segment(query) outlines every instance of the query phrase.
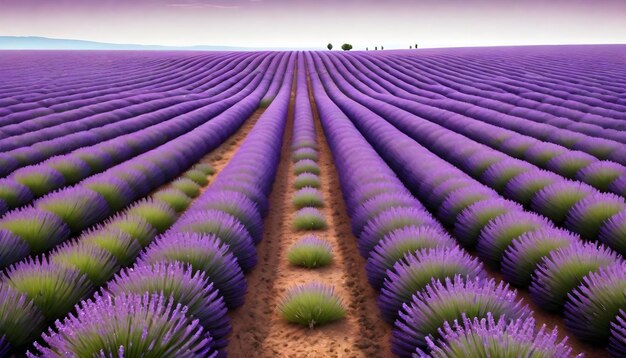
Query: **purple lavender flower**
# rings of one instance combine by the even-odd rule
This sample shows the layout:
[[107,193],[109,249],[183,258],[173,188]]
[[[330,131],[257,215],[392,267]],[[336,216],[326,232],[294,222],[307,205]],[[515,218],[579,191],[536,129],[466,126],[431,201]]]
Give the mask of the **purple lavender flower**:
[[9,212],[0,220],[0,228],[10,231],[28,244],[32,253],[37,254],[47,250],[66,240],[70,235],[69,227],[57,215],[31,207],[27,207]]
[[608,351],[615,357],[626,356],[626,311],[620,308],[620,312],[615,320],[611,325],[611,334],[609,346]]
[[66,184],[72,184],[77,183],[91,174],[91,168],[85,162],[78,158],[73,156],[56,156],[42,163],[56,170],[63,175]]
[[100,247],[76,241],[67,243],[63,244],[55,249],[50,255],[50,261],[61,266],[76,269],[86,276],[95,286],[99,286],[111,278],[119,268],[117,260],[110,252]]
[[120,266],[127,266],[134,262],[135,258],[139,254],[141,247],[138,241],[134,239],[127,233],[118,229],[99,226],[96,227],[83,233],[78,240],[86,245],[91,245],[105,249],[115,257]]
[[253,238],[254,243],[259,243],[262,237],[263,225],[263,221],[257,205],[249,198],[245,194],[231,191],[210,191],[204,193],[193,206],[194,209],[204,209],[202,210],[212,209],[225,212],[235,217],[242,223]]
[[541,261],[534,272],[533,278],[529,288],[532,300],[539,306],[547,310],[558,312],[563,308],[569,293],[581,283],[586,275],[599,269],[616,263],[619,259],[617,254],[605,247],[590,243],[575,242],[568,246],[553,251]]
[[77,186],[50,194],[40,199],[35,202],[35,207],[42,210],[55,214],[67,224],[74,233],[79,232],[86,228],[99,222],[105,218],[111,213],[107,203],[101,195],[91,190]]
[[417,348],[424,348],[428,346],[427,337],[439,338],[439,329],[444,327],[445,322],[451,323],[464,317],[483,319],[490,313],[496,320],[503,316],[510,320],[523,319],[532,316],[532,311],[515,297],[517,293],[501,282],[497,284],[494,280],[486,280],[479,278],[472,280],[466,280],[458,276],[453,279],[446,279],[445,282],[434,281],[413,297],[411,302],[403,306],[393,331],[392,350],[395,354],[405,357],[415,352]]
[[362,203],[355,211],[351,218],[352,226],[352,231],[355,236],[359,236],[364,227],[367,225],[368,221],[374,218],[384,211],[393,207],[410,207],[421,208],[421,204],[413,197],[407,194],[401,193],[383,193],[372,198]]
[[505,214],[515,212],[519,212],[523,209],[518,204],[498,197],[491,199],[481,200],[469,206],[458,215],[454,227],[454,233],[460,243],[464,246],[470,248],[474,247],[478,240],[481,230],[489,224],[494,219]]
[[612,183],[619,177],[626,173],[626,168],[619,164],[606,161],[598,161],[587,166],[578,172],[576,178],[579,180],[589,184],[603,191],[608,191]]
[[463,177],[452,177],[442,182],[435,186],[432,190],[427,193],[427,198],[425,201],[430,207],[437,208],[441,205],[452,192],[458,189],[469,186],[475,184],[473,180]]
[[237,258],[238,263],[244,271],[249,270],[255,266],[257,261],[257,257],[253,239],[239,220],[230,214],[216,210],[204,210],[200,211],[192,211],[180,218],[170,230],[173,232],[185,232],[212,235],[216,236],[222,242],[228,245],[229,249]]
[[529,206],[536,193],[547,186],[562,180],[559,176],[551,172],[540,170],[534,170],[520,174],[512,178],[505,186],[503,192],[504,196],[522,204],[522,205]]
[[222,295],[210,280],[206,273],[201,271],[195,271],[190,267],[179,262],[169,263],[162,262],[154,265],[142,265],[121,271],[107,287],[107,293],[113,296],[118,296],[124,294],[161,294],[174,300],[174,304],[180,304],[188,308],[187,316],[197,319],[214,340],[212,345],[216,349],[223,349],[227,343],[226,336],[231,330],[230,321]]
[[151,265],[159,263],[170,263],[179,262],[190,265],[195,270],[204,272],[209,280],[224,298],[226,305],[231,309],[242,305],[247,288],[246,282],[242,270],[227,245],[223,243],[215,236],[193,233],[166,233],[149,246],[140,257],[138,265]]
[[24,205],[33,200],[34,196],[32,192],[28,187],[10,179],[0,179],[0,199],[4,201],[9,209],[18,207]]
[[368,221],[357,241],[359,251],[364,258],[367,258],[376,245],[388,234],[395,230],[410,226],[433,226],[436,222],[427,211],[418,208],[410,207],[393,207],[382,212]]
[[14,264],[7,270],[5,283],[28,297],[40,310],[47,320],[53,320],[63,316],[69,312],[75,304],[92,291],[92,286],[87,277],[78,270],[58,265],[44,258],[34,258]]
[[532,275],[539,263],[554,250],[568,246],[580,239],[565,230],[554,228],[543,228],[538,230],[532,231],[525,233],[513,240],[504,253],[501,262],[502,269],[501,271],[506,281],[518,287],[527,287],[531,282]]
[[102,175],[93,176],[79,184],[83,187],[91,190],[101,195],[106,201],[112,211],[117,211],[127,206],[136,196],[131,187],[127,182],[111,174],[100,174]]
[[518,175],[519,175],[533,171],[540,171],[537,169],[533,170],[533,166],[525,162],[518,160],[511,159],[509,160],[503,160],[490,166],[487,170],[485,170],[481,176],[482,182],[497,191],[501,192],[510,180]]
[[[441,330],[441,339],[435,341],[427,338],[430,351],[428,356],[423,351],[418,351],[417,357],[429,357],[442,358],[456,356],[461,352],[468,357],[537,357],[570,358],[572,349],[566,344],[567,338],[559,341],[556,327],[549,332],[544,324],[537,331],[534,318],[530,318],[510,320],[502,316],[496,320],[491,313],[487,313],[487,317],[482,319],[476,318],[470,319],[464,316],[462,321],[446,322]],[[581,354],[576,358],[583,358]]]
[[5,283],[0,283],[0,337],[4,339],[5,348],[20,348],[29,343],[44,329],[44,317],[40,311],[28,297]]
[[456,190],[450,193],[450,194],[438,209],[437,216],[441,221],[450,226],[455,223],[459,214],[465,209],[476,202],[497,197],[497,193],[490,189],[478,184],[474,185],[468,186]]
[[211,349],[212,337],[204,331],[197,320],[193,321],[186,316],[188,309],[180,304],[176,305],[173,300],[167,299],[162,295],[152,295],[147,293],[143,295],[98,296],[93,300],[83,301],[77,309],[77,313],[69,315],[63,322],[57,320],[55,328],[42,336],[48,347],[37,344],[35,346],[43,356],[55,356],[65,354],[76,356],[92,357],[100,355],[107,356],[176,357],[190,357],[195,356],[214,357],[218,354]]
[[595,241],[603,224],[610,218],[620,212],[626,209],[626,204],[623,198],[612,194],[599,193],[588,196],[578,202],[570,209],[566,218],[565,225],[568,229],[580,234],[583,239]]
[[15,171],[9,178],[29,188],[35,197],[39,197],[63,186],[65,182],[63,175],[56,170],[44,165],[39,165],[35,166],[25,167]]
[[568,295],[568,301],[565,306],[565,324],[574,335],[585,341],[604,344],[608,343],[611,327],[611,323],[615,321],[620,309],[626,308],[626,262],[622,261],[618,263],[600,268],[596,272],[591,272],[584,278],[579,286]]
[[476,249],[477,249],[479,257],[494,267],[498,267],[502,259],[504,253],[514,240],[523,234],[537,230],[552,227],[551,223],[544,218],[536,214],[528,212],[511,212],[495,218],[481,231]]
[[402,259],[397,262],[387,272],[378,302],[384,319],[392,323],[398,316],[400,309],[426,286],[433,280],[444,280],[458,275],[469,280],[479,277],[484,278],[485,274],[482,265],[476,259],[471,257],[465,252],[457,247],[425,249],[406,254]]
[[26,241],[23,240],[9,231],[5,230],[0,230],[0,268],[3,268],[25,257],[30,253],[30,249]]
[[596,158],[586,153],[577,151],[569,151],[553,158],[546,164],[546,168],[561,175],[572,179],[576,178],[578,172],[591,164],[598,161]]
[[562,181],[547,186],[536,194],[532,200],[531,205],[533,210],[547,217],[557,224],[563,224],[569,211],[576,203],[595,192],[593,188],[585,184],[578,182]]
[[407,226],[393,231],[384,237],[374,248],[370,253],[367,263],[366,268],[368,279],[371,285],[378,289],[382,287],[388,271],[397,262],[403,258],[406,254],[415,252],[423,249],[452,247],[456,246],[455,241],[443,230],[436,226]]

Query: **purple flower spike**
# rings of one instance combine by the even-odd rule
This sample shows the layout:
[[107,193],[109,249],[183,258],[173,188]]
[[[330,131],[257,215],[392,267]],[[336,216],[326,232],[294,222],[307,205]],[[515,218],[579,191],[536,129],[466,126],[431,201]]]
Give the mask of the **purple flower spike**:
[[8,208],[15,208],[24,205],[33,200],[34,196],[32,192],[28,187],[10,179],[0,179],[0,199],[7,203]]
[[[468,357],[478,357],[482,356],[497,357],[504,355],[508,357],[537,357],[570,358],[572,349],[566,344],[567,338],[559,341],[556,327],[549,332],[544,324],[539,330],[536,329],[535,320],[530,318],[510,320],[502,316],[495,320],[491,313],[488,313],[486,318],[480,319],[476,318],[470,319],[463,317],[462,321],[456,321],[452,323],[446,322],[440,334],[442,338],[436,341],[428,339],[428,345],[432,355],[427,355],[423,352],[419,351],[418,357],[427,357],[442,358],[456,356],[457,352],[462,352]],[[582,354],[575,357],[582,358]]]
[[612,183],[619,177],[626,173],[626,169],[621,165],[616,163],[603,161],[599,161],[589,165],[581,170],[577,173],[577,179],[593,186],[603,191],[608,191]]
[[370,219],[374,218],[382,212],[393,207],[410,207],[421,208],[421,204],[416,199],[410,195],[402,193],[384,193],[376,196],[366,201],[359,207],[355,211],[352,217],[352,231],[355,236],[359,236],[365,226]]
[[609,186],[609,191],[613,192],[622,196],[626,196],[626,175],[621,175],[621,176],[615,179]]
[[502,270],[505,280],[513,285],[520,287],[527,287],[531,282],[532,274],[541,260],[555,250],[569,245],[580,239],[565,230],[554,228],[544,228],[537,230],[525,233],[513,240],[504,253],[501,264]]
[[0,220],[0,228],[10,231],[28,244],[32,253],[37,254],[46,251],[69,238],[70,232],[68,225],[63,222],[59,217],[51,213],[31,207],[27,207],[9,212]]
[[574,179],[579,171],[593,163],[599,160],[594,157],[584,152],[570,151],[553,158],[546,165],[547,169],[569,178]]
[[559,145],[547,142],[541,142],[529,148],[526,152],[524,157],[527,161],[535,164],[544,168],[551,159],[561,154],[568,152],[568,149]]
[[388,270],[378,302],[384,319],[389,322],[393,322],[397,317],[401,308],[433,280],[444,280],[458,275],[469,280],[479,277],[484,278],[485,274],[482,265],[476,259],[471,257],[465,252],[457,247],[445,248],[425,249],[406,254],[402,259],[394,264],[392,269]]
[[35,258],[17,263],[7,269],[5,283],[30,298],[48,320],[53,320],[67,314],[72,308],[77,303],[92,291],[92,286],[87,277],[78,270],[58,265],[45,258]]
[[229,252],[229,247],[213,236],[191,233],[166,233],[149,246],[139,259],[138,266],[162,263],[170,263],[179,262],[190,265],[195,270],[203,272],[207,275],[209,280],[224,298],[226,305],[230,308],[240,307],[243,303],[247,288],[244,275],[233,254]]
[[107,288],[107,292],[113,296],[118,296],[124,294],[142,294],[146,293],[155,294],[162,294],[173,299],[175,304],[185,305],[189,309],[187,316],[199,319],[200,323],[213,339],[213,349],[223,349],[227,344],[226,335],[231,331],[230,320],[227,314],[227,309],[221,294],[210,281],[209,277],[204,272],[198,271],[193,272],[192,268],[179,262],[173,263],[162,263],[146,266],[140,266],[120,272]]
[[29,188],[35,197],[39,197],[63,186],[65,182],[63,175],[56,170],[44,165],[39,165],[35,166],[27,167],[18,170],[13,173],[10,178],[23,185]]
[[577,337],[585,341],[604,344],[608,343],[612,322],[615,322],[620,310],[626,308],[626,262],[622,261],[613,265],[601,268],[597,271],[589,273],[583,280],[582,284],[569,294],[568,301],[565,306],[565,323],[569,330]]
[[460,243],[464,246],[470,248],[474,247],[483,228],[487,226],[493,219],[510,212],[518,212],[522,210],[521,206],[516,203],[500,198],[494,198],[476,202],[465,209],[458,215],[454,227],[454,233]]
[[392,268],[394,264],[404,257],[408,253],[412,253],[423,249],[452,247],[456,246],[455,241],[444,231],[438,227],[434,226],[409,226],[391,232],[382,239],[370,253],[367,263],[366,268],[368,279],[371,285],[378,289],[383,286],[384,280],[387,276],[387,270]]
[[494,267],[498,267],[504,253],[514,240],[523,234],[537,230],[547,228],[551,228],[552,224],[544,218],[536,214],[527,212],[512,212],[500,216],[494,219],[482,230],[478,240],[477,249],[479,257]]
[[588,196],[577,203],[570,209],[566,218],[565,225],[568,229],[580,234],[583,239],[594,241],[597,239],[600,229],[607,220],[618,213],[626,209],[626,204],[623,198],[612,194],[598,193]]
[[218,353],[211,349],[212,337],[202,329],[197,320],[193,321],[186,316],[188,309],[181,305],[175,305],[173,300],[168,299],[161,295],[151,295],[147,293],[143,295],[98,296],[93,300],[88,300],[81,303],[75,315],[71,314],[63,322],[56,321],[56,330],[52,329],[42,336],[48,347],[37,344],[35,346],[43,356],[67,355],[85,357],[104,356],[108,357],[130,355],[153,357],[175,356],[180,357],[216,357]]
[[249,270],[255,266],[257,261],[257,257],[253,239],[239,220],[230,214],[216,210],[203,210],[201,211],[193,211],[179,219],[170,230],[172,232],[185,232],[211,235],[215,236],[228,246],[230,251],[235,255],[239,264],[244,271]]
[[6,267],[22,258],[26,257],[29,253],[30,249],[27,243],[23,240],[9,231],[5,230],[0,230],[0,268]]
[[437,213],[437,217],[444,223],[451,226],[455,223],[459,214],[465,209],[476,202],[497,197],[497,193],[490,189],[478,184],[458,189],[450,193],[450,194],[440,207]]
[[613,216],[604,222],[600,229],[598,236],[602,242],[609,246],[623,255],[626,255],[626,210],[624,210]]
[[39,335],[44,328],[44,318],[41,312],[28,297],[10,286],[5,284],[0,284],[0,335],[4,342],[4,347],[20,348],[29,343]]
[[488,168],[494,164],[506,159],[506,155],[505,155],[496,151],[483,150],[485,151],[479,151],[475,153],[468,157],[465,165],[465,169],[469,170],[473,175],[478,176],[482,175]]
[[262,188],[250,183],[235,183],[228,181],[217,181],[211,185],[211,190],[218,190],[222,192],[231,192],[242,193],[255,203],[258,207],[263,218],[267,214],[269,209],[267,198],[263,192]]
[[503,316],[510,320],[530,318],[533,314],[523,302],[515,297],[517,293],[501,282],[497,284],[494,280],[485,280],[479,278],[475,280],[466,280],[458,276],[453,279],[446,279],[444,283],[436,280],[415,296],[410,303],[404,305],[392,333],[392,351],[399,356],[408,357],[418,348],[426,348],[428,344],[427,339],[431,335],[433,340],[439,338],[439,329],[444,327],[445,322],[451,323],[464,317],[471,319],[476,318],[486,318],[489,312],[496,320]]
[[64,176],[66,184],[72,184],[77,183],[91,174],[91,168],[83,161],[77,157],[67,156],[57,156],[59,157],[54,157],[44,162],[44,164],[56,170]]
[[117,211],[127,206],[136,196],[131,187],[127,182],[111,174],[101,174],[103,175],[93,176],[81,183],[81,186],[91,190],[101,195],[106,201],[112,211]]
[[531,297],[536,304],[546,310],[558,312],[563,308],[568,296],[583,280],[589,273],[614,264],[619,261],[618,255],[605,247],[590,243],[575,242],[568,246],[553,251],[541,261],[534,272],[532,281],[529,289]]
[[563,223],[569,211],[576,203],[595,192],[593,188],[585,184],[578,182],[562,181],[547,186],[536,194],[532,200],[531,205],[533,211],[537,212],[547,217],[559,225]]
[[101,195],[91,190],[77,186],[48,195],[36,201],[34,207],[54,214],[61,218],[70,228],[73,233],[79,232],[86,228],[99,222],[105,218],[110,214],[110,209],[106,201]]
[[542,170],[534,170],[532,171],[523,173],[516,176],[508,182],[503,191],[504,196],[522,204],[522,205],[529,206],[536,193],[551,184],[561,181],[560,177],[554,173]]
[[511,179],[518,175],[532,171],[540,171],[537,169],[533,170],[533,166],[523,161],[510,159],[501,161],[490,166],[481,176],[482,181],[487,185],[500,193]]
[[452,177],[442,182],[435,187],[431,191],[427,193],[427,198],[425,202],[430,206],[428,207],[437,208],[445,201],[449,194],[458,189],[469,186],[475,183],[472,179],[464,178]]
[[621,309],[619,314],[616,319],[612,324],[610,341],[608,351],[615,357],[626,356],[626,311]]
[[261,241],[263,228],[263,220],[256,203],[244,194],[230,191],[211,191],[203,194],[193,206],[194,209],[213,209],[225,212],[237,218],[245,227],[252,237],[255,244]]
[[373,182],[360,186],[354,190],[351,196],[347,197],[347,205],[349,209],[349,213],[352,217],[354,210],[366,201],[378,195],[385,193],[405,193],[410,196],[410,194],[406,188],[401,184],[382,182]]
[[413,226],[419,227],[422,226],[435,226],[435,220],[424,210],[412,207],[399,207],[387,209],[369,221],[362,231],[361,235],[358,239],[357,243],[359,251],[364,258],[367,258],[376,245],[387,235],[393,231],[406,227]]

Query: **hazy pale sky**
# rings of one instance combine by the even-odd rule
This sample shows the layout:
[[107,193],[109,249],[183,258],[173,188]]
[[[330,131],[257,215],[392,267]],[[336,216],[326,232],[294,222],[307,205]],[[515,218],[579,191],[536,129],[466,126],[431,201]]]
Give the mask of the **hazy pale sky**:
[[626,0],[162,0],[0,0],[0,35],[27,36],[40,36],[122,43],[176,45],[220,45],[266,47],[322,47],[330,41],[337,47],[344,42],[352,43],[356,49],[383,45],[387,48],[407,48],[411,44],[417,43],[422,47],[547,44],[626,43]]

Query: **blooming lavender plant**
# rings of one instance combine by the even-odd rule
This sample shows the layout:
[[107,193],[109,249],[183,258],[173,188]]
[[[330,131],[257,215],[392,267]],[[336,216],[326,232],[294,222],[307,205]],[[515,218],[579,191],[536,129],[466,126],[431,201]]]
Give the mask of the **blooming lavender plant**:
[[532,315],[531,311],[521,301],[516,299],[516,292],[510,289],[505,284],[479,278],[474,280],[466,280],[460,277],[452,279],[446,279],[445,282],[435,281],[427,286],[419,293],[413,297],[411,302],[404,305],[394,326],[392,344],[392,351],[396,354],[402,356],[409,356],[419,348],[426,348],[428,344],[427,338],[435,339],[439,338],[439,329],[444,327],[445,322],[451,323],[464,317],[481,319],[486,317],[489,312],[496,320],[503,316],[509,319],[524,319]]
[[88,300],[81,303],[76,314],[68,316],[63,322],[57,321],[54,329],[42,336],[48,347],[37,344],[35,346],[43,356],[54,356],[64,354],[88,357],[98,356],[170,358],[179,357],[216,357],[217,353],[211,348],[212,338],[200,325],[197,320],[191,320],[186,316],[188,309],[161,295],[151,295],[147,293],[143,295],[96,296],[95,300]]
[[[480,319],[463,317],[462,321],[456,321],[452,323],[446,322],[441,330],[441,339],[435,341],[428,338],[428,345],[430,350],[430,356],[418,349],[417,357],[433,357],[438,358],[463,356],[470,357],[537,357],[568,358],[572,357],[572,349],[566,344],[567,338],[559,341],[556,327],[549,331],[544,324],[537,330],[535,320],[531,318],[510,320],[502,316],[496,320],[491,313],[487,313],[487,317]],[[583,358],[583,354],[575,356],[579,358]]]
[[154,265],[140,265],[133,268],[122,270],[107,287],[106,292],[114,297],[124,294],[161,294],[172,299],[175,303],[188,307],[187,316],[198,320],[202,326],[213,338],[213,347],[217,349],[223,349],[227,343],[226,336],[231,331],[230,320],[227,314],[227,309],[221,294],[211,281],[209,276],[205,272],[194,270],[189,266],[179,262],[169,263],[162,262]]
[[139,259],[138,266],[148,266],[160,263],[171,263],[180,262],[191,266],[194,270],[204,272],[212,283],[224,298],[225,302],[229,308],[234,308],[242,305],[247,288],[246,282],[242,270],[233,254],[229,251],[229,247],[214,236],[192,233],[166,233],[149,246]]
[[482,264],[457,247],[444,248],[425,249],[406,254],[402,259],[397,262],[387,272],[378,302],[384,318],[389,322],[395,321],[403,305],[409,302],[413,296],[420,292],[434,280],[443,280],[457,276],[462,277],[468,281],[478,277],[485,278],[485,273]]

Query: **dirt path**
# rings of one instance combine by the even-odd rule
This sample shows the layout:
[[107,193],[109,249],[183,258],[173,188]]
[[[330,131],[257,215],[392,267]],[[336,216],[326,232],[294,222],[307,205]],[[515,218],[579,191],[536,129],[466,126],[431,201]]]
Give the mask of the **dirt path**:
[[[325,202],[323,210],[328,223],[328,229],[303,233],[292,229],[292,220],[295,210],[291,202],[294,193],[293,184],[295,179],[290,147],[293,128],[293,110],[295,94],[293,90],[277,176],[270,198],[270,210],[265,223],[264,240],[258,245],[259,265],[247,276],[249,289],[245,305],[232,314],[233,328],[227,353],[232,357],[243,357],[252,354],[256,357],[382,357],[391,356],[389,345],[390,327],[379,318],[376,303],[376,293],[367,283],[364,270],[365,263],[358,253],[355,239],[352,235],[331,153],[325,139],[315,110],[317,138],[320,149],[321,187]],[[312,330],[285,322],[276,311],[278,301],[290,286],[315,280],[333,285],[346,304],[348,312],[344,320]],[[328,241],[333,246],[334,262],[326,267],[312,270],[291,266],[286,259],[287,248],[301,237],[311,233]]]

